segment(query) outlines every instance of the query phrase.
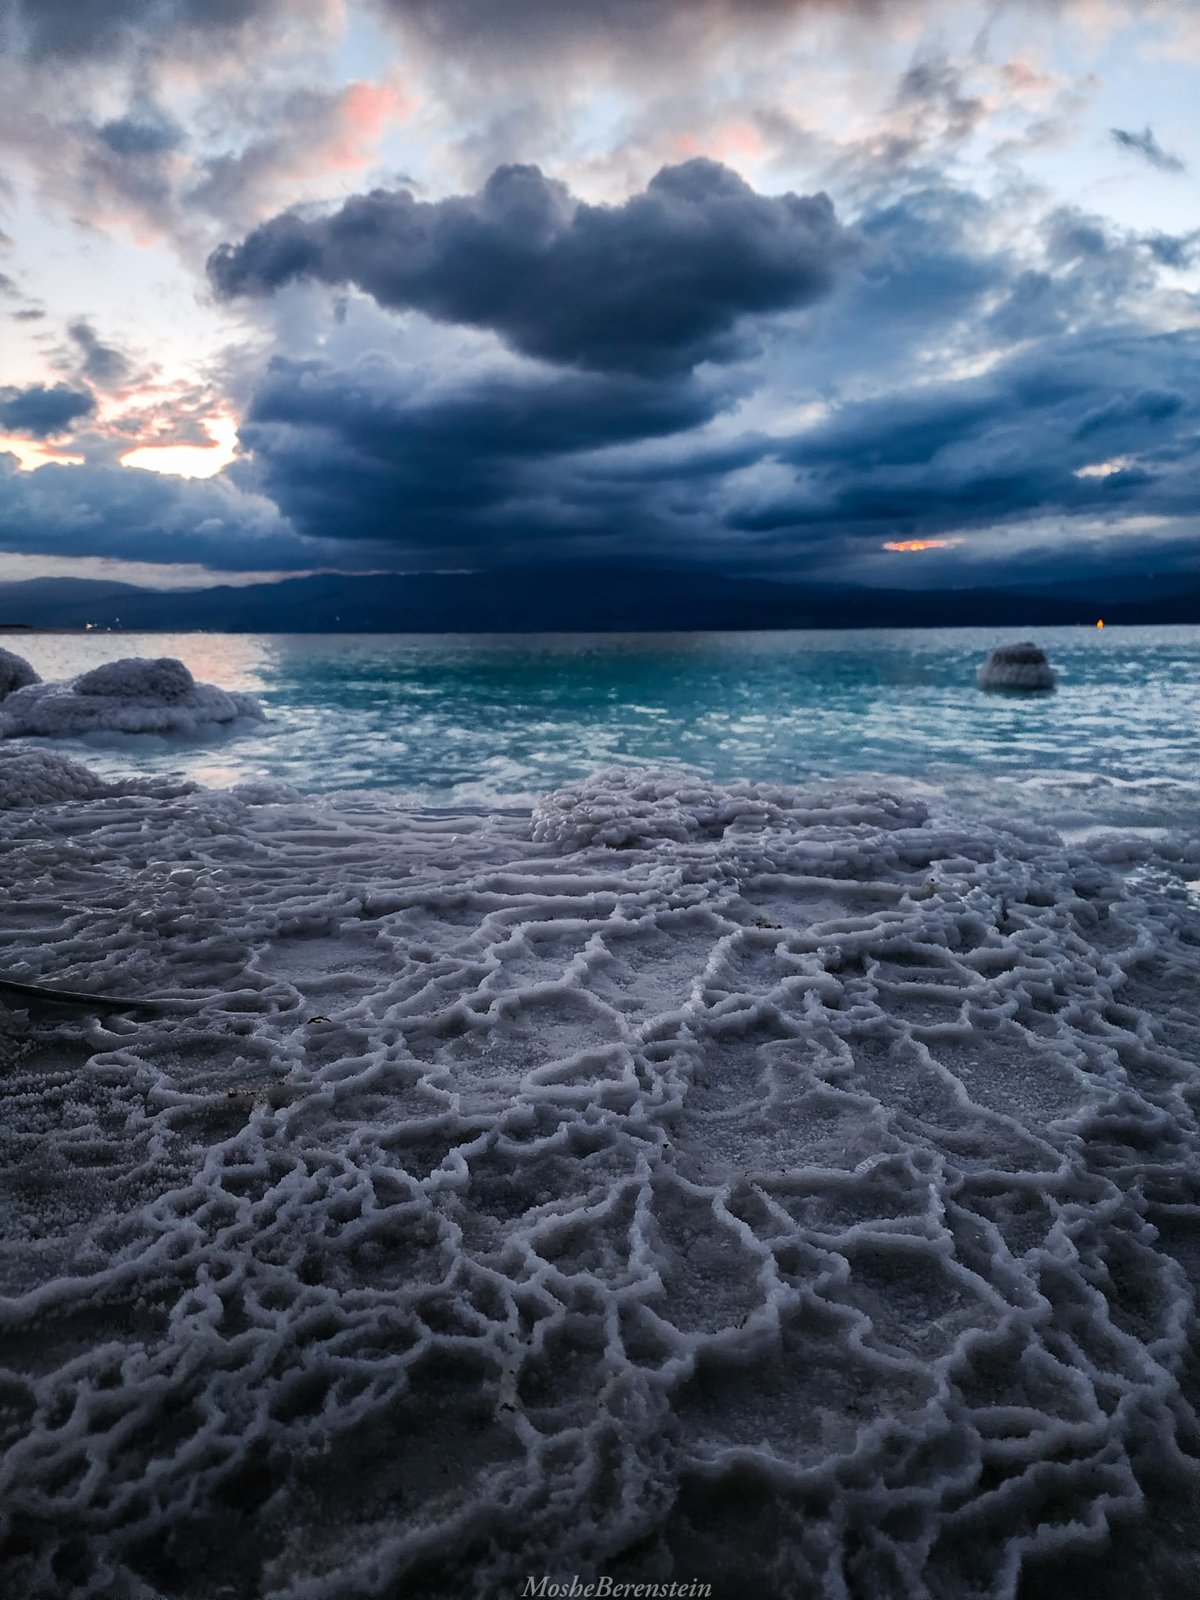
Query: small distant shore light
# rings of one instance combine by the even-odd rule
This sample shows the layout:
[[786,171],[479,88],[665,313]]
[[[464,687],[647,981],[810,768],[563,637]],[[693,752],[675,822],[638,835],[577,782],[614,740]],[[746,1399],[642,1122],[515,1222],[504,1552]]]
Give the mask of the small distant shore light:
[[1105,624],[1103,619],[1097,619],[1096,623],[1095,625],[1097,629],[1104,629]]

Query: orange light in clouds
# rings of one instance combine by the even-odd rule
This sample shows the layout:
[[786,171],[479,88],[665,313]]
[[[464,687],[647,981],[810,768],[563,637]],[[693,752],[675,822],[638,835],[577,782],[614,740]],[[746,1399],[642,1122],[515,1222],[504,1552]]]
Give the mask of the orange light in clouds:
[[960,539],[932,539],[930,540],[914,540],[887,542],[881,547],[885,550],[895,552],[916,552],[934,549],[951,548],[961,543]]
[[230,416],[220,416],[204,420],[204,426],[214,443],[208,446],[176,445],[135,447],[120,457],[121,464],[129,467],[188,478],[204,478],[213,476],[235,459],[237,443],[237,420]]
[[1103,629],[1105,625],[1103,619],[1098,619],[1096,623],[1096,629]]

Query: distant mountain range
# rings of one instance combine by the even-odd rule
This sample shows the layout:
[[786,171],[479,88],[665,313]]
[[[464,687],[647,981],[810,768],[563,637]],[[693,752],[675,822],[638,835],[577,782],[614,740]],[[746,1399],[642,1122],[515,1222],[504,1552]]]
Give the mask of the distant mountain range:
[[542,567],[477,573],[367,576],[321,575],[247,586],[165,591],[102,581],[53,578],[0,584],[0,625],[247,632],[488,632],[967,626],[1009,626],[1093,623],[1099,616],[1113,623],[1200,623],[1200,581],[1174,575],[1028,587],[909,591],[737,579],[695,570]]

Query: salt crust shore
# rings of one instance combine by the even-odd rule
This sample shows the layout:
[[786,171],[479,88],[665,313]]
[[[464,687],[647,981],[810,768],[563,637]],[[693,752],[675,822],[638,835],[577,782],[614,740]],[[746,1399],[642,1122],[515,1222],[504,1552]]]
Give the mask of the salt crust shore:
[[900,794],[697,786],[666,775],[609,773],[522,816],[407,813],[375,796],[308,800],[268,786],[224,793],[90,780],[62,757],[11,749],[0,760],[3,975],[175,1003],[158,1015],[82,1019],[0,1012],[0,1179],[6,1240],[0,1260],[0,1518],[6,1595],[98,1600],[506,1596],[535,1576],[713,1582],[715,1594],[940,1600],[1076,1593],[1194,1594],[1197,1432],[1194,1291],[1200,1276],[1198,1009],[1200,838],[1109,837],[1086,855],[1041,827],[957,821]]

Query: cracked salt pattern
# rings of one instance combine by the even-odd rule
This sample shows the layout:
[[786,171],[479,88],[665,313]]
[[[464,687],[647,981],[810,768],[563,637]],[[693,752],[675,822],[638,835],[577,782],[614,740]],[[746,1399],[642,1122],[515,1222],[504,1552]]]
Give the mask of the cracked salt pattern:
[[0,1012],[0,1183],[7,1235],[0,1261],[0,1508],[8,1594],[86,1600],[487,1596],[518,1592],[528,1573],[713,1581],[719,1594],[918,1600],[1022,1598],[1106,1541],[1139,1551],[1139,1594],[1195,1593],[1191,1535],[1154,1508],[1196,1503],[1194,1290],[1200,1279],[1196,977],[1200,966],[1200,836],[1111,838],[1087,856],[1035,825],[986,826],[860,787],[806,792],[612,771],[543,800],[534,816],[412,813],[382,798],[302,800],[267,785],[224,793],[87,788],[64,764],[58,803],[0,811],[4,972],[15,979],[174,999],[174,1009],[71,1022]]

